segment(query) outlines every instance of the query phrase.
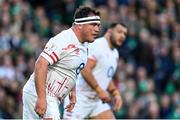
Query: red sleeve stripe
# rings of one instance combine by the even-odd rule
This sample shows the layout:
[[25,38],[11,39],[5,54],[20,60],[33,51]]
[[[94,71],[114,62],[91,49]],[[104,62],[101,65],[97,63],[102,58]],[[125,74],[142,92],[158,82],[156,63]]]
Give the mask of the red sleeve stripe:
[[47,52],[43,51],[43,52],[49,56],[53,61],[55,64],[55,60],[51,54],[50,56]]
[[57,61],[58,59],[58,57],[55,52],[52,52],[52,53],[55,57]]
[[58,58],[58,57],[55,52],[51,52],[53,53],[50,55],[46,52],[44,50],[43,52],[49,56],[53,61],[54,63],[57,62]]
[[55,64],[55,62],[56,62],[53,56],[51,55],[49,55]]

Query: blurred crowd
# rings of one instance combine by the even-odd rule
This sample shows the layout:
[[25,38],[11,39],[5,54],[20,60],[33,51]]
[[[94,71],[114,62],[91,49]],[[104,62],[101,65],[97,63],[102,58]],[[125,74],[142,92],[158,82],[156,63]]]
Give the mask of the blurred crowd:
[[78,6],[83,4],[97,8],[101,13],[102,22],[100,36],[104,33],[108,26],[113,21],[119,21],[128,26],[128,35],[126,40],[122,47],[118,48],[120,58],[118,62],[118,70],[113,80],[121,93],[123,100],[123,106],[121,110],[115,113],[116,117],[120,119],[127,118],[132,118],[136,119],[141,118],[160,118],[164,119],[167,118],[171,119],[176,118],[180,118],[180,0],[0,0],[0,118],[22,118],[22,88],[29,76],[33,71],[35,61],[49,38],[68,28],[72,24],[74,11]]

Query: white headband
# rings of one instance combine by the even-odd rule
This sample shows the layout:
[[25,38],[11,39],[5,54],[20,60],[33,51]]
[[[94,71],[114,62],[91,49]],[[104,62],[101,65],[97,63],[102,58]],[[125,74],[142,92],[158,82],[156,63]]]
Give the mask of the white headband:
[[79,18],[75,19],[75,22],[73,23],[78,24],[85,24],[92,23],[96,23],[100,24],[100,17],[98,16],[88,16],[90,17]]

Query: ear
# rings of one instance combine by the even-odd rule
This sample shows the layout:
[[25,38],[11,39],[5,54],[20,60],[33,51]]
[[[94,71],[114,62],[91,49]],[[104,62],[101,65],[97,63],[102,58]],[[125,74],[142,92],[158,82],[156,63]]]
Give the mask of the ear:
[[82,29],[83,25],[78,25],[78,28],[81,29]]
[[112,29],[108,29],[108,31],[107,32],[111,34],[112,33]]

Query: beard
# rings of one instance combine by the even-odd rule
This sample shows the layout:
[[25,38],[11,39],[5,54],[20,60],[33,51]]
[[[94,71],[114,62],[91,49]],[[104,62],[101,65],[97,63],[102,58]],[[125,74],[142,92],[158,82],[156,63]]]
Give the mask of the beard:
[[119,46],[116,42],[116,41],[111,35],[110,40],[111,44],[113,47],[114,48],[118,48]]

